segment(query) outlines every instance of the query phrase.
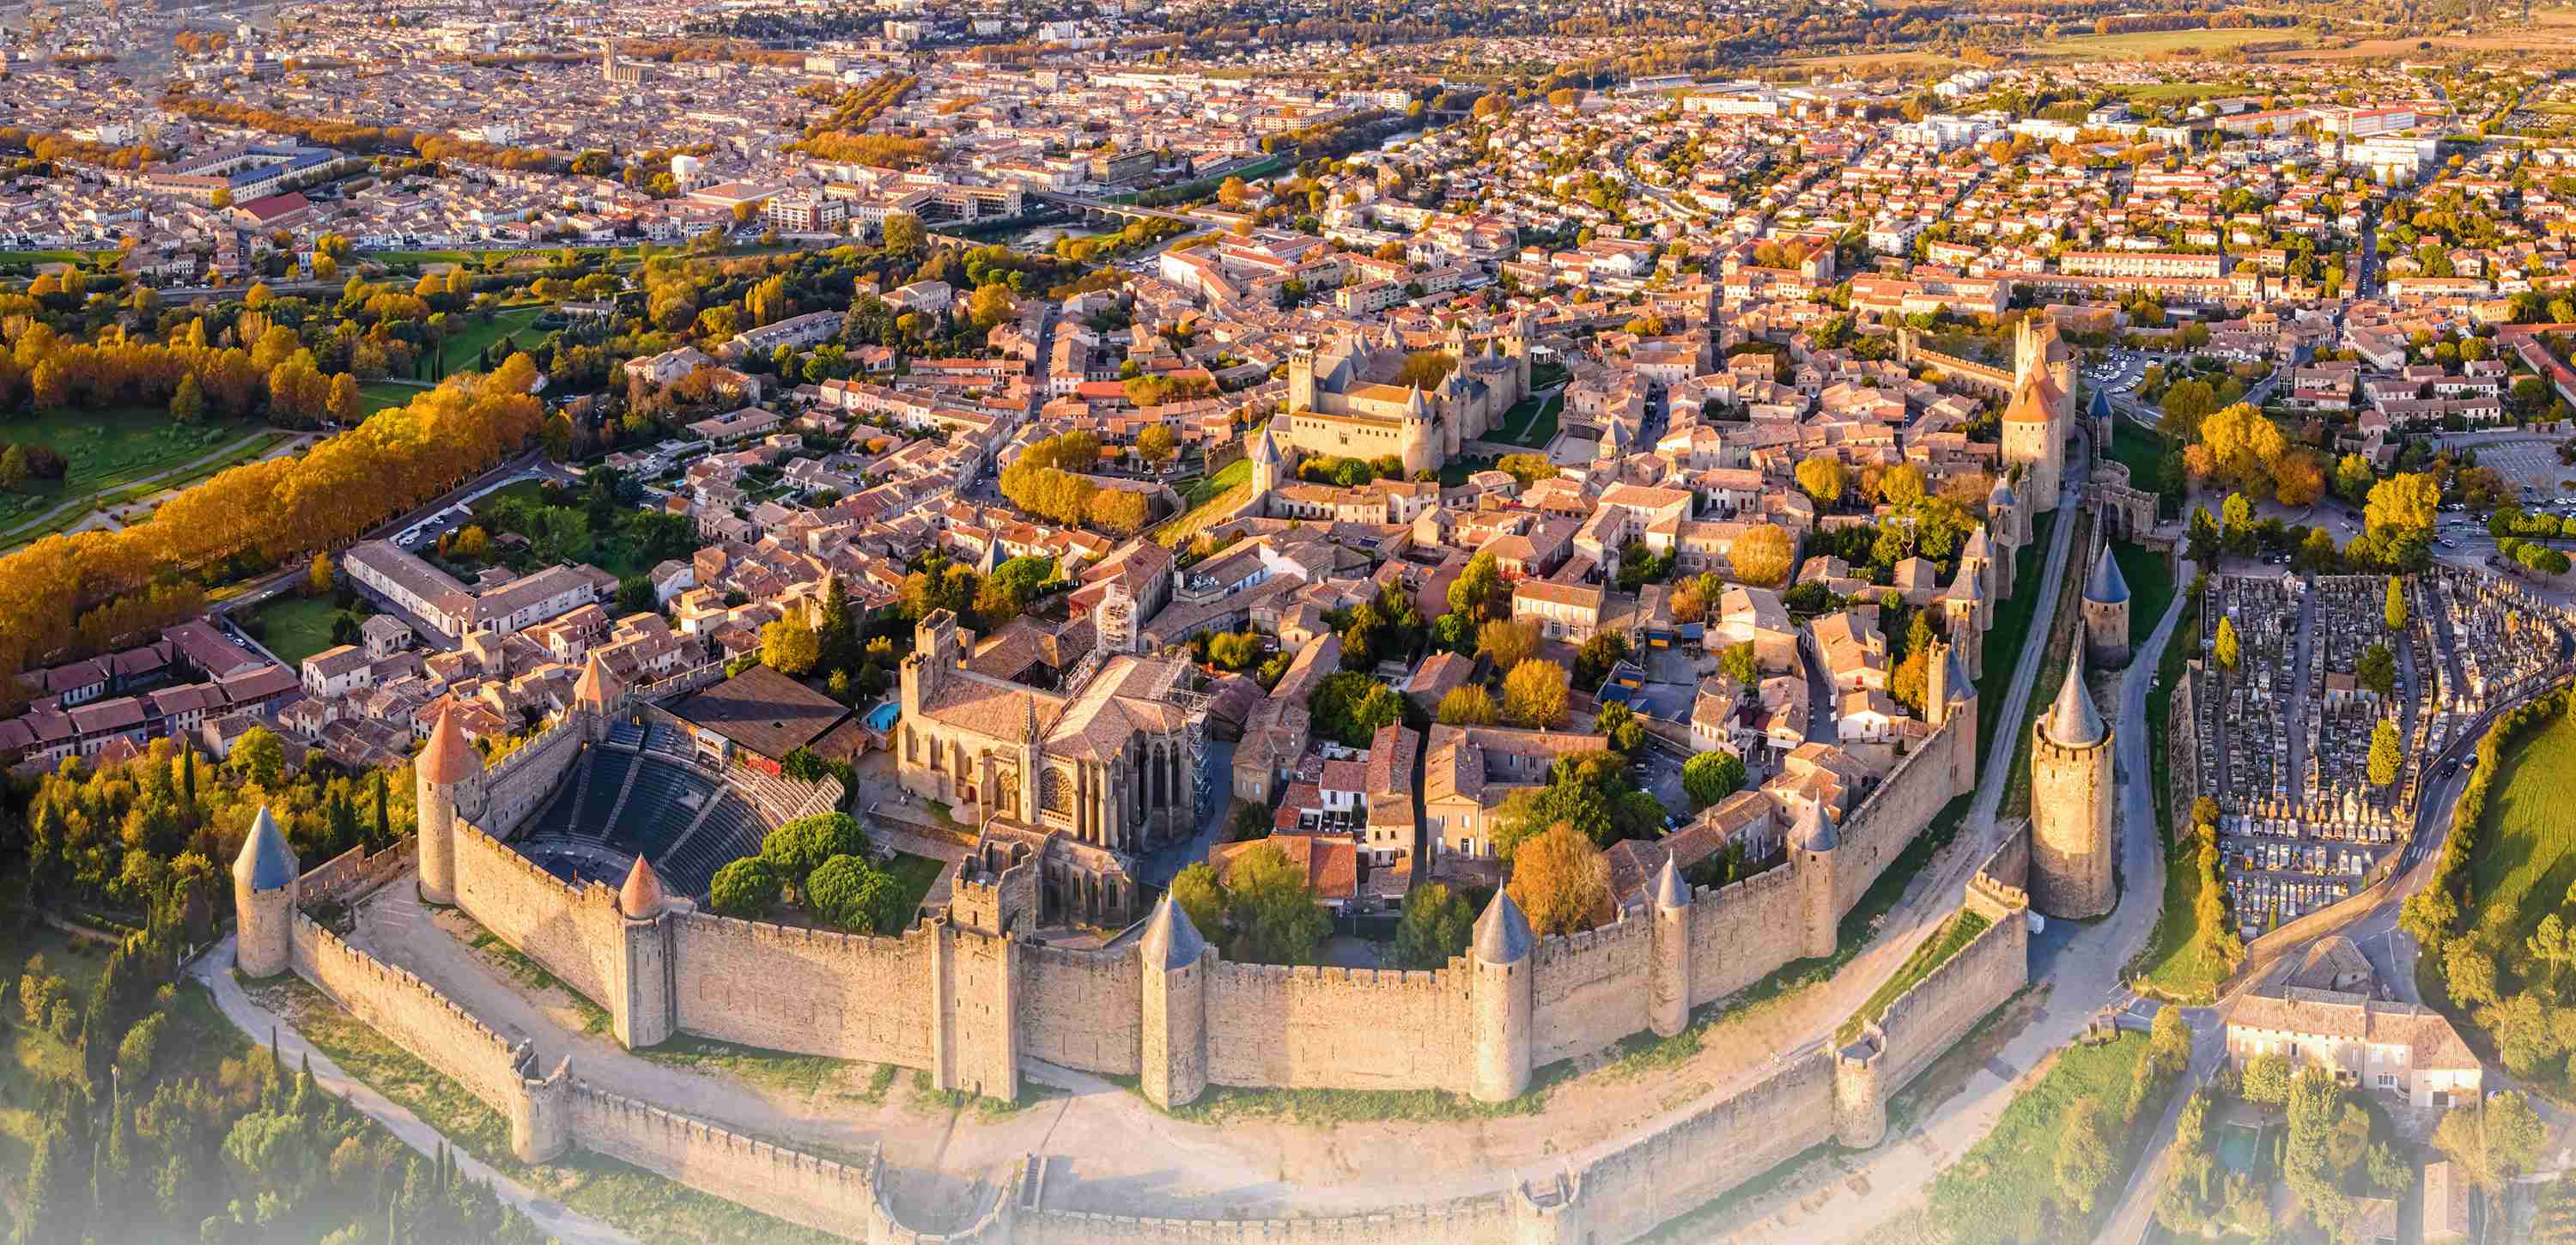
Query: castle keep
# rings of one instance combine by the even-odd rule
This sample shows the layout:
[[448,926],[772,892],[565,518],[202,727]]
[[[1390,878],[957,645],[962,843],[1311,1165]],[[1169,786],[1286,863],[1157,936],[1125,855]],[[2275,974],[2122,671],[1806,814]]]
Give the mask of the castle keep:
[[1310,455],[1370,459],[1392,456],[1402,461],[1405,473],[1436,472],[1470,440],[1481,437],[1530,391],[1529,331],[1525,312],[1499,340],[1487,339],[1481,352],[1471,350],[1464,328],[1454,328],[1443,347],[1457,365],[1430,390],[1396,383],[1409,352],[1391,324],[1379,343],[1344,335],[1321,350],[1301,345],[1289,354],[1287,411],[1282,421],[1288,448]]

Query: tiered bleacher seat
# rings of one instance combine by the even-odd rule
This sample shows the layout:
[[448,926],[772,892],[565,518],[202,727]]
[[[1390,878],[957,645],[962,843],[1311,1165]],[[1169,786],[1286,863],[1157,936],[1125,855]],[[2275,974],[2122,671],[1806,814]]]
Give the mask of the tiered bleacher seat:
[[648,750],[685,761],[691,757],[691,746],[689,741],[679,730],[655,724],[644,729],[643,746]]
[[684,768],[650,756],[643,758],[634,789],[615,826],[609,827],[610,841],[618,847],[656,861],[696,818],[703,799],[687,799],[704,783]]
[[645,737],[645,728],[632,723],[621,722],[612,724],[608,731],[608,742],[624,748],[636,748],[643,744]]
[[697,831],[668,858],[655,862],[667,885],[680,892],[702,896],[716,871],[737,858],[758,853],[767,828],[752,806],[728,792],[714,796],[720,801]]
[[592,772],[588,778],[589,786],[575,819],[575,828],[585,834],[603,836],[608,832],[611,815],[615,812],[619,795],[635,762],[635,757],[616,750],[592,749],[591,755]]

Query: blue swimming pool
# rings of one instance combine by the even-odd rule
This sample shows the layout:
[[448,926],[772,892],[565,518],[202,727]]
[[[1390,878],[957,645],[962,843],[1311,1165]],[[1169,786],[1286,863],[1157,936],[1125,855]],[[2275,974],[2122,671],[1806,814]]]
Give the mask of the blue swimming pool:
[[878,706],[867,714],[865,721],[870,729],[881,734],[890,731],[900,717],[900,706],[896,703],[889,701]]

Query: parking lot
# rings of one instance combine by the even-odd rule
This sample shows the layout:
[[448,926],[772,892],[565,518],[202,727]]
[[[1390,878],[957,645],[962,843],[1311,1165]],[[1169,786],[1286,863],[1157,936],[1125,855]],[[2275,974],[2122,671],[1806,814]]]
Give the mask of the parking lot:
[[2497,472],[2513,485],[2530,487],[2545,496],[2553,497],[2569,486],[2563,482],[2576,481],[2576,467],[2561,465],[2554,445],[2540,441],[2517,441],[2482,446],[2475,450],[2478,463]]

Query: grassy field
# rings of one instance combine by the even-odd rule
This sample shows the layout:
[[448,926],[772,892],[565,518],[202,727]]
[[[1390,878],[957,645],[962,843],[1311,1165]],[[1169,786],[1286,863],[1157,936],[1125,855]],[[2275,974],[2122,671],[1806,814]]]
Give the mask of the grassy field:
[[417,396],[428,391],[412,386],[382,382],[361,386],[361,394],[365,415],[372,415],[383,410],[407,405]]
[[2111,546],[2115,561],[2131,593],[2130,636],[2132,646],[2140,645],[2150,636],[2171,602],[2176,588],[2170,561],[2165,556],[2124,541],[2114,541]]
[[183,466],[243,439],[253,428],[244,423],[211,421],[193,426],[177,424],[164,408],[136,406],[96,411],[47,411],[28,418],[0,423],[0,442],[46,446],[66,459],[66,476],[59,482],[36,482],[23,491],[0,493],[0,530],[71,500],[113,490],[142,478]]
[[945,862],[933,858],[898,852],[881,867],[895,878],[906,896],[906,910],[916,910],[945,867]]
[[518,346],[524,349],[535,344],[536,338],[530,327],[550,309],[542,304],[504,309],[496,313],[486,322],[470,325],[444,341],[444,368],[433,379],[441,379],[459,372],[476,370],[481,349],[516,334]]
[[335,646],[331,636],[340,613],[329,596],[308,597],[287,593],[262,604],[250,614],[261,627],[261,642],[291,667],[300,667],[302,660]]
[[1490,439],[1543,450],[1556,433],[1563,402],[1561,394],[1539,402],[1525,400],[1508,411]]
[[1188,510],[1154,530],[1155,540],[1167,547],[1175,547],[1220,515],[1230,512],[1250,497],[1251,463],[1247,457],[1228,464],[1212,475],[1199,478],[1182,491]]
[[2131,486],[2160,493],[2160,510],[2172,508],[2173,499],[2161,497],[2160,479],[2162,475],[2165,441],[2161,434],[2139,428],[2125,419],[2114,420],[2114,432],[2109,458],[2129,468]]
[[2051,511],[2035,517],[2032,541],[2015,554],[2014,592],[1996,605],[1994,624],[1984,637],[1984,675],[1976,680],[1980,708],[1978,757],[1990,759],[1992,739],[2000,725],[2000,705],[2028,636],[2040,595],[2037,583],[2045,567],[2046,552],[2061,511]]
[[2492,926],[2504,932],[2497,944],[2520,948],[2542,916],[2557,910],[2576,876],[2576,744],[2576,727],[2563,716],[2556,716],[2505,751],[2492,778],[2470,859],[2472,907],[2465,922],[2471,930]]
[[1858,1037],[1864,1023],[1877,1020],[1902,995],[1967,946],[1975,938],[1992,925],[1990,919],[1963,908],[1952,915],[1935,934],[1918,945],[1897,974],[1887,979],[1837,1032],[1836,1041],[1844,1044]]
[[824,1245],[838,1238],[801,1228],[611,1159],[577,1149],[552,1164],[519,1164],[509,1150],[507,1120],[452,1080],[344,1012],[317,990],[297,979],[289,978],[257,991],[263,1002],[287,1015],[310,1042],[346,1071],[419,1116],[466,1152],[572,1208],[626,1229],[652,1241],[756,1241]]
[[2203,882],[2197,858],[2197,845],[2182,829],[2189,810],[2172,807],[2167,743],[2172,724],[2172,693],[2193,650],[2188,638],[2198,635],[2198,605],[2187,604],[2161,657],[2155,686],[2151,689],[2146,705],[2156,813],[2166,868],[2163,904],[2148,945],[2129,967],[2128,975],[2144,994],[2194,1006],[2212,1001],[2228,967],[2202,953],[2217,932],[2201,925],[2196,910]]
[[2013,759],[2002,810],[2006,817],[2027,815],[2030,797],[2030,751],[2032,726],[2051,705],[2064,679],[2070,662],[2081,662],[2081,596],[2090,566],[2080,565],[2083,550],[2088,549],[2092,526],[2089,516],[2076,515],[2065,579],[2049,588],[2060,593],[2036,676],[2031,694],[2026,700],[2023,717],[2015,723]]
[[[1991,1132],[1935,1180],[1930,1195],[1931,1217],[1948,1238],[1961,1244],[2091,1240],[2095,1221],[2116,1198],[2099,1197],[2094,1213],[2082,1213],[2068,1203],[2054,1172],[2070,1110],[2088,1098],[2103,1108],[2115,1137],[2124,1135],[2118,1124],[2134,1113],[2154,1122],[2153,1112],[2132,1107],[2137,1065],[2145,1059],[2149,1043],[2143,1034],[2121,1033],[2116,1040],[2099,1046],[2072,1046],[2060,1052],[2044,1074],[2011,1101]],[[2122,1175],[2106,1186],[2117,1190],[2137,1149],[2131,1136],[2115,1165]]]
[[2022,49],[2026,54],[2077,59],[2150,59],[2171,55],[2187,48],[2206,54],[2224,52],[2249,43],[2306,43],[2304,36],[2294,29],[2245,28],[2205,29],[2150,31],[2066,37],[2034,43]]

